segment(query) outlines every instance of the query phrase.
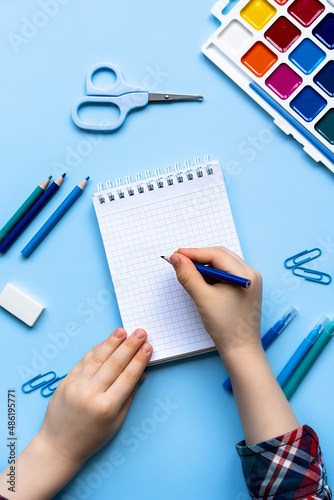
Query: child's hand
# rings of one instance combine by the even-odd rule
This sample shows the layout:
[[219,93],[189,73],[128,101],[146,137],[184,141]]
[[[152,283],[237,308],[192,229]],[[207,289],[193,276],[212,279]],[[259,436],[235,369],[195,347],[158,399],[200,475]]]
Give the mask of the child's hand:
[[[261,275],[245,263],[241,258],[231,251],[223,247],[214,247],[198,249],[180,249],[170,257],[179,281],[194,300],[205,328],[212,338],[218,350],[222,357],[237,348],[253,344],[260,345],[261,304],[262,298],[262,284]],[[221,282],[210,285],[196,269],[193,262],[199,263],[243,277],[250,279],[252,283],[251,287],[247,289],[227,283]]]
[[123,423],[137,388],[139,380],[145,375],[144,371],[152,353],[152,345],[145,343],[147,335],[144,330],[138,329],[127,339],[125,330],[118,327],[108,339],[88,352],[84,357],[60,383],[50,401],[43,424],[38,437],[52,453],[57,454],[73,465],[81,465],[111,439]]
[[[125,330],[118,327],[108,339],[91,350],[84,357],[59,384],[49,403],[44,421],[41,429],[16,460],[16,465],[20,478],[16,486],[15,492],[11,492],[10,498],[14,500],[44,500],[53,498],[73,477],[87,460],[112,438],[124,421],[140,380],[145,377],[144,371],[152,354],[152,345],[145,343],[147,336],[145,330],[137,329],[127,340]],[[0,491],[8,489],[8,476],[11,472],[9,466],[0,475]]]

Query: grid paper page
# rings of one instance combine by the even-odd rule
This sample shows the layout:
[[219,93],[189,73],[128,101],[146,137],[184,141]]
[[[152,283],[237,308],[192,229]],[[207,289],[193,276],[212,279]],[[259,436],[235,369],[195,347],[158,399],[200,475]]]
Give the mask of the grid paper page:
[[124,327],[130,333],[136,328],[144,328],[148,333],[148,340],[154,347],[151,363],[214,348],[214,344],[205,330],[192,300],[177,281],[173,268],[159,256],[170,255],[179,247],[197,247],[217,245],[223,245],[242,255],[220,167],[216,162],[212,175],[196,179],[196,185],[186,179],[182,185],[175,185],[172,193],[167,185],[153,196],[153,191],[135,195],[127,199],[120,199],[100,205],[97,195],[94,196],[94,203]]

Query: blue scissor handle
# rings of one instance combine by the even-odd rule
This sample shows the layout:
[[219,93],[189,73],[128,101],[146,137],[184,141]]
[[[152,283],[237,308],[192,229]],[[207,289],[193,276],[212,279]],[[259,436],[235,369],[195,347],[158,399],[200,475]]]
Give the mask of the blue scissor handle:
[[[121,73],[117,67],[109,63],[100,63],[93,66],[88,73],[86,83],[86,88],[87,96],[78,100],[74,105],[72,111],[72,118],[75,124],[80,128],[86,130],[105,132],[117,130],[124,122],[129,112],[133,109],[146,106],[148,103],[148,92],[144,89],[126,84],[122,77]],[[79,118],[78,114],[79,108],[86,104],[112,104],[119,108],[120,115],[117,121],[113,123],[104,122],[97,124],[92,124],[84,122]],[[116,82],[110,89],[100,89],[94,86],[92,79],[94,74],[98,71],[105,69],[112,71],[116,76]]]
[[[72,111],[72,118],[75,124],[80,128],[86,130],[105,132],[117,130],[124,122],[129,112],[133,109],[146,106],[148,103],[148,92],[139,92],[135,93],[129,93],[117,97],[99,96],[90,96],[79,99],[74,105]],[[84,122],[79,118],[78,113],[80,107],[85,104],[112,104],[119,108],[120,115],[117,121],[113,123],[104,122],[104,121],[98,124],[93,124]]]
[[[86,81],[86,92],[88,96],[103,96],[114,97],[119,96],[130,93],[139,92],[147,92],[144,88],[132,86],[127,84],[123,79],[122,75],[120,71],[115,65],[108,63],[98,63],[91,68],[88,73]],[[107,89],[100,89],[94,86],[92,79],[94,74],[98,71],[102,70],[105,69],[112,71],[116,76],[116,82],[111,88]]]

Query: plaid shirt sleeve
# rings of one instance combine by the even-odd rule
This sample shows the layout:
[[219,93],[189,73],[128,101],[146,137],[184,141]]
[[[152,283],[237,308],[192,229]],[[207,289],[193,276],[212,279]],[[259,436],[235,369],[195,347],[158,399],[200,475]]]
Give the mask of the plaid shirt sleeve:
[[273,439],[254,445],[246,446],[244,441],[237,444],[237,451],[241,459],[243,471],[247,486],[252,499],[283,500],[301,499],[314,500],[330,500],[332,496],[331,491],[327,483],[326,472],[322,457],[318,436],[313,429],[305,425],[291,432]]

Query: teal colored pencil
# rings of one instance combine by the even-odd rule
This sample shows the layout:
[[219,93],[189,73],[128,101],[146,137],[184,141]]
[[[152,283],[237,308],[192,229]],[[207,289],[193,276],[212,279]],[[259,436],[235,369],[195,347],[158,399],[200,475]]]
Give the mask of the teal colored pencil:
[[4,239],[28,211],[34,204],[37,200],[44,192],[49,183],[52,176],[50,176],[36,188],[24,202],[9,220],[3,227],[0,231],[0,244]]
[[334,335],[334,321],[332,321],[327,327],[320,335],[311,348],[305,356],[291,376],[283,387],[283,391],[287,399],[291,398],[310,369],[318,358],[322,352]]

